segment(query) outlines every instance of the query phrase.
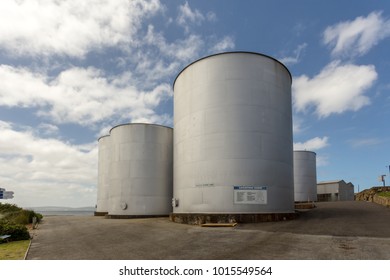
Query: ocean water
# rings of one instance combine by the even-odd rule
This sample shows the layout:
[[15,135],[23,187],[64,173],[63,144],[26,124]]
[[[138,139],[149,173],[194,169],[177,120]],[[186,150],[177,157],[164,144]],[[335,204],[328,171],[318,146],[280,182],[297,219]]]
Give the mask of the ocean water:
[[92,211],[74,211],[70,210],[68,211],[37,211],[44,216],[94,216],[94,212]]

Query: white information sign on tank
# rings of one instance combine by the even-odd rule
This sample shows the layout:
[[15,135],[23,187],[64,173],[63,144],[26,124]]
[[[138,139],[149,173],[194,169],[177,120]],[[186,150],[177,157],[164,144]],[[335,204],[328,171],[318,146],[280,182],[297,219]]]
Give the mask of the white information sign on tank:
[[234,204],[267,204],[267,187],[261,186],[235,186],[233,187],[234,195]]

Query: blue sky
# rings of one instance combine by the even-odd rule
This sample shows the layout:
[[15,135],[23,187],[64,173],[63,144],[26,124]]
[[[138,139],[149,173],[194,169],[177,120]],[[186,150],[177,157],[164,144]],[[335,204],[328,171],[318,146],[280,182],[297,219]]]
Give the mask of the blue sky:
[[15,192],[14,199],[6,201],[25,207],[54,205],[63,206],[94,206],[96,201],[97,165],[97,138],[108,133],[111,126],[128,122],[146,122],[172,126],[173,102],[172,82],[181,69],[193,61],[207,55],[227,51],[247,51],[263,53],[275,57],[288,67],[293,77],[294,149],[305,149],[317,152],[317,171],[318,181],[343,179],[362,189],[381,184],[377,178],[384,173],[390,181],[390,133],[389,129],[390,109],[390,4],[385,1],[295,1],[160,1],[156,0],[112,1],[55,1],[33,0],[23,1],[3,0],[0,5],[0,186]]

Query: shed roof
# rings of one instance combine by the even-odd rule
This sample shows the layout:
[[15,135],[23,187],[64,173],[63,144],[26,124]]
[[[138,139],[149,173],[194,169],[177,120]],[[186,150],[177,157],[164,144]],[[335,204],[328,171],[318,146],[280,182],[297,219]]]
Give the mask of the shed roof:
[[345,181],[343,180],[332,180],[328,181],[325,181],[317,182],[317,185],[327,184],[331,184],[343,182],[345,183]]

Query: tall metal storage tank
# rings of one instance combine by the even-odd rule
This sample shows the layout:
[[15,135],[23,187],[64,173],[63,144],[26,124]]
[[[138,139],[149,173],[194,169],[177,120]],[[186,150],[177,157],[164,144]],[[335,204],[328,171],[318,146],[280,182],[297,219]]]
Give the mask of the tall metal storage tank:
[[316,153],[311,151],[294,151],[294,201],[299,202],[317,201],[317,187],[316,164]]
[[294,211],[292,118],[291,85],[292,81],[291,74],[283,64],[271,57],[257,53],[243,52],[229,52],[206,57],[192,63],[181,71],[174,82],[174,206],[173,217],[180,213],[290,213]]
[[137,124],[133,123],[113,127],[110,132],[111,148],[110,173],[109,212],[107,218],[145,216],[167,216],[172,210],[171,200],[172,196],[173,174],[173,129],[168,127],[150,124]]
[[95,215],[98,216],[104,215],[108,213],[109,186],[109,177],[110,155],[110,139],[109,135],[99,137],[98,142],[98,173],[97,196],[97,202]]

